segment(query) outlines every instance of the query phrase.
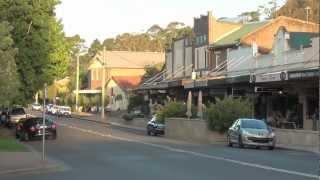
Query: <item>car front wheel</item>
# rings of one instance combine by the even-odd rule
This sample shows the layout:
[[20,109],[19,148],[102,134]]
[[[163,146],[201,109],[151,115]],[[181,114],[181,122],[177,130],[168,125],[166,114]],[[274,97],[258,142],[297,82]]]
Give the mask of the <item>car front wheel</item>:
[[275,146],[269,146],[268,149],[270,150],[274,150]]
[[238,139],[238,144],[240,148],[243,148],[245,146],[243,144],[241,134]]
[[231,141],[229,134],[227,137],[228,146],[230,147],[234,146],[233,145]]

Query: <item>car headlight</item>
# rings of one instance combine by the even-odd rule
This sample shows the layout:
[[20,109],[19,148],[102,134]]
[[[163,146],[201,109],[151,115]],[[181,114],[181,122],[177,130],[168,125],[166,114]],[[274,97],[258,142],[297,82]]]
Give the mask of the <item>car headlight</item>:
[[244,136],[252,136],[252,134],[247,131],[243,130],[242,133]]
[[275,137],[275,133],[274,132],[270,132],[272,133],[269,133],[268,137],[270,138],[274,138]]

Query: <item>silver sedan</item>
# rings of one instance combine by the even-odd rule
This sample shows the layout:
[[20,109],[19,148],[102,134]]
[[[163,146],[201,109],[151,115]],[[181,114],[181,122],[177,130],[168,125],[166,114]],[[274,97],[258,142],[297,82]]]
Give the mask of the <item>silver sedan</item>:
[[228,145],[231,146],[234,144],[238,144],[239,147],[249,146],[262,147],[267,147],[271,150],[275,148],[276,141],[276,137],[274,132],[273,131],[264,121],[255,119],[237,119],[229,129],[227,133]]

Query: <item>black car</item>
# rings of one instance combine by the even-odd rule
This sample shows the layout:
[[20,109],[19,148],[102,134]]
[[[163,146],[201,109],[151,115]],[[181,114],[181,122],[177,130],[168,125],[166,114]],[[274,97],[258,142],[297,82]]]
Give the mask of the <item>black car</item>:
[[[17,124],[16,129],[16,138],[18,138],[22,141],[27,141],[37,137],[42,137],[43,133],[43,118],[41,117],[32,117],[23,119]],[[45,127],[45,136],[48,138],[52,139],[56,139],[57,137],[57,125],[52,121],[48,119],[46,119],[44,129]]]
[[156,116],[152,116],[154,117],[148,122],[147,127],[147,134],[150,135],[164,135],[165,129],[165,125],[157,121]]

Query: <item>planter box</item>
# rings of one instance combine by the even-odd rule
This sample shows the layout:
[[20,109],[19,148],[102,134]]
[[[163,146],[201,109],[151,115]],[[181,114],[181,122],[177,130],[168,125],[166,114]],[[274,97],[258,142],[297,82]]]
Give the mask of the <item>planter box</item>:
[[180,140],[196,142],[203,143],[225,143],[226,141],[226,136],[217,132],[215,132],[208,130],[206,121],[198,119],[194,119],[176,118],[170,118],[166,119],[166,125],[165,136],[171,138]]

